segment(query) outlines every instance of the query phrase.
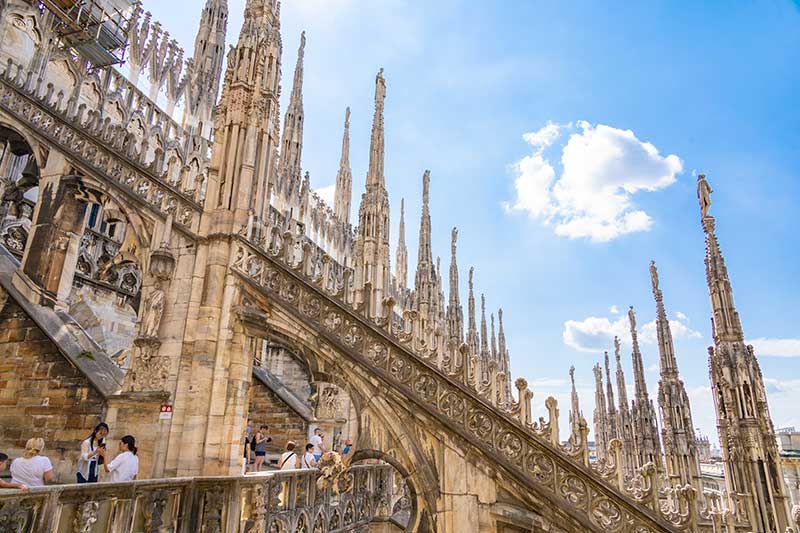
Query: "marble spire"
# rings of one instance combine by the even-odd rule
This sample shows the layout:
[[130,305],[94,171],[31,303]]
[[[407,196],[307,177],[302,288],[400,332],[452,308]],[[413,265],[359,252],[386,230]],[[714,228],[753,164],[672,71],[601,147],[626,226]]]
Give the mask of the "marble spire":
[[299,194],[302,183],[301,170],[301,161],[303,142],[303,126],[304,122],[303,101],[303,79],[305,46],[306,42],[305,32],[302,31],[298,52],[290,98],[284,117],[284,124],[280,155],[279,179],[282,183],[282,190],[285,198],[296,197],[288,201],[288,207],[299,208]]
[[636,452],[637,465],[641,467],[648,463],[653,463],[658,471],[662,471],[661,449],[657,426],[656,412],[653,403],[648,394],[642,356],[639,346],[636,320],[634,310],[631,305],[628,312],[632,344],[632,359],[634,378],[634,386],[635,398],[632,405],[631,414]]
[[459,278],[456,251],[458,230],[454,227],[451,233],[451,258],[449,274],[449,301],[447,309],[448,338],[456,342],[456,349],[463,341],[464,336],[463,325],[463,310],[460,303],[459,286]]
[[375,107],[370,144],[369,165],[365,188],[359,208],[359,221],[355,249],[354,270],[355,304],[359,307],[366,307],[366,313],[373,318],[384,316],[383,301],[390,293],[391,276],[389,235],[390,221],[390,213],[388,195],[384,185],[384,102],[386,95],[386,83],[381,68],[375,79]]
[[595,407],[593,416],[594,426],[594,433],[596,448],[596,456],[599,461],[603,461],[608,459],[609,445],[607,423],[608,419],[606,407],[607,407],[604,390],[601,365],[595,364],[593,369],[595,380]]
[[349,157],[350,147],[350,109],[348,106],[346,109],[340,161],[335,183],[334,212],[340,221],[346,224],[350,224],[350,217],[352,193],[352,174]]
[[788,502],[782,474],[781,459],[769,410],[763,376],[753,346],[745,344],[743,331],[739,316],[734,304],[733,292],[727,269],[715,232],[715,219],[710,214],[712,189],[702,173],[697,180],[697,192],[706,244],[705,267],[712,314],[712,332],[715,346],[709,348],[709,370],[717,419],[717,426],[724,464],[727,493],[743,495],[752,530],[758,533],[789,530]]
[[688,396],[683,383],[679,377],[672,336],[663,301],[663,296],[659,284],[659,279],[655,262],[651,260],[650,269],[651,281],[656,307],[656,327],[660,361],[660,377],[658,387],[658,401],[662,423],[661,434],[664,447],[666,474],[680,485],[692,484],[697,490],[701,488],[699,481],[699,458]]
[[579,400],[575,382],[575,367],[571,366],[569,370],[571,385],[571,407],[569,415],[570,428],[571,436],[574,442],[580,442],[581,437],[580,426],[580,422],[583,417],[583,415],[580,409]]
[[614,340],[616,367],[617,394],[618,398],[617,421],[617,426],[619,435],[622,442],[623,460],[623,468],[627,476],[632,475],[636,466],[636,462],[634,450],[635,448],[630,408],[628,401],[626,385],[624,373],[621,361],[621,344],[619,338],[615,336]]
[[476,315],[473,278],[474,272],[474,267],[470,267],[468,281],[468,318],[467,339],[467,343],[469,347],[470,356],[478,356],[480,352],[480,347],[476,321]]

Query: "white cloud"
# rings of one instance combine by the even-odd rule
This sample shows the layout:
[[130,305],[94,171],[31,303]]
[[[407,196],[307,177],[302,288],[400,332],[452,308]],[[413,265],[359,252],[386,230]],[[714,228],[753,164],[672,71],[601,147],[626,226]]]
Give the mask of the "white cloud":
[[[688,320],[684,314],[681,320],[676,314],[676,319],[669,320],[670,329],[672,333],[673,339],[698,338],[702,338],[701,333],[690,328],[688,324]],[[653,320],[641,326],[639,334],[640,342],[647,344],[653,344],[657,343],[657,336],[656,321]]]
[[[551,121],[548,121],[545,126],[537,131],[523,134],[523,139],[527,142],[539,153],[540,153],[546,148],[552,145],[559,136],[561,131],[562,126]],[[570,127],[569,123],[563,127]]]
[[613,322],[605,317],[588,317],[581,321],[569,320],[564,323],[563,341],[566,345],[583,352],[595,352],[613,349],[613,339],[616,335],[622,339],[627,338],[629,330],[628,317],[622,317]]
[[333,208],[334,204],[335,192],[335,184],[320,188],[314,190],[325,202],[329,207]]
[[688,319],[687,316],[683,313],[679,311],[677,311],[676,310],[675,315],[678,320],[687,321],[688,323]]
[[[579,351],[595,353],[599,351],[613,350],[613,336],[619,337],[622,344],[630,345],[630,327],[627,315],[614,319],[590,316],[580,321],[568,320],[564,323],[564,329],[562,335],[563,341],[566,345]],[[689,319],[682,313],[679,318],[676,313],[676,319],[670,320],[670,328],[674,339],[702,338],[701,333],[692,329],[689,325]],[[646,323],[638,325],[638,336],[640,344],[657,344],[657,338],[656,323],[654,319]]]
[[788,338],[784,339],[756,338],[746,342],[753,345],[755,352],[758,356],[766,356],[790,358],[800,357],[800,339],[796,339]]
[[619,310],[617,306],[616,305],[612,305],[609,309],[609,312],[612,314],[619,314]]
[[580,120],[577,124],[578,131],[571,134],[562,149],[560,176],[545,153],[545,149],[553,145],[565,130],[574,129],[571,124],[561,125],[550,122],[537,131],[527,133],[522,136],[533,147],[533,154],[524,157],[514,165],[516,198],[512,205],[514,209],[527,212],[530,216],[554,227],[555,234],[573,238],[586,238],[598,242],[606,242],[628,233],[649,230],[653,222],[648,214],[633,204],[631,197],[639,191],[653,192],[667,187],[676,181],[676,176],[684,169],[681,160],[675,155],[661,156],[654,145],[639,140],[631,130],[624,130],[601,124],[595,125]]

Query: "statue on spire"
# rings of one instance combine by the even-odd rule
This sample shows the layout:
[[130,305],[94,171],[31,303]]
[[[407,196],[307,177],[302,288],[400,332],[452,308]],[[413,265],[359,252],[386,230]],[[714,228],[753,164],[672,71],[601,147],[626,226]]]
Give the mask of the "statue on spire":
[[709,216],[709,210],[711,206],[711,194],[713,191],[708,183],[704,174],[700,174],[697,178],[697,195],[700,207],[702,218]]
[[651,281],[653,289],[654,294],[658,293],[659,289],[659,282],[658,275],[654,260],[651,260],[650,267],[650,271]]

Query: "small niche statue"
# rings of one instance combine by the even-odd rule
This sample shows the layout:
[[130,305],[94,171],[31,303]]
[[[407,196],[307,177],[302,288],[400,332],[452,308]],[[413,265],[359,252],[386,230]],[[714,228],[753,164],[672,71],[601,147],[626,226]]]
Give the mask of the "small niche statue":
[[152,291],[144,303],[140,328],[140,336],[152,338],[157,338],[160,324],[164,309],[165,299],[165,294],[158,283]]

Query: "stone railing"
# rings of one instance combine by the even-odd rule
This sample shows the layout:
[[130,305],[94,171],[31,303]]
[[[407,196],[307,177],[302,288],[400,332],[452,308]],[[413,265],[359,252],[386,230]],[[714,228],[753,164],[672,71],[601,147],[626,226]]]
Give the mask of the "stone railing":
[[[321,271],[316,269],[315,249],[309,245],[296,247],[292,235],[271,233],[257,245],[241,237],[236,245],[233,270],[277,305],[318,334],[320,340],[334,347],[358,365],[413,402],[444,427],[465,439],[497,465],[510,473],[514,481],[568,515],[587,530],[634,531],[638,533],[678,530],[685,527],[684,523],[668,522],[660,513],[651,489],[630,494],[600,478],[586,466],[562,451],[558,443],[544,438],[510,414],[487,402],[461,381],[443,371],[427,358],[417,355],[410,346],[407,331],[393,331],[390,320],[376,322],[367,318],[352,306],[352,288],[347,269],[340,279],[333,278],[329,263],[325,263]],[[557,408],[553,403],[550,425],[557,424]]]
[[150,155],[146,140],[139,147],[121,125],[112,124],[99,113],[87,112],[83,103],[74,110],[63,109],[52,94],[41,93],[41,87],[30,87],[22,68],[9,63],[0,77],[0,108],[25,125],[39,138],[66,151],[68,156],[86,172],[116,188],[141,205],[160,214],[164,218],[171,214],[178,227],[191,232],[197,232],[202,208],[198,191],[189,189],[187,183],[172,179],[162,150]]
[[201,531],[211,533],[266,532],[284,533],[297,532],[308,533],[321,531],[331,533],[361,530],[373,520],[389,520],[392,498],[391,465],[355,465],[342,476],[344,482],[333,484],[343,489],[336,495],[331,488],[317,489],[322,474],[315,469],[280,471],[242,477],[202,477],[146,480],[123,483],[74,484],[31,489],[27,494],[16,491],[0,494],[0,531],[10,533],[64,531],[87,533],[169,532],[186,533]]

